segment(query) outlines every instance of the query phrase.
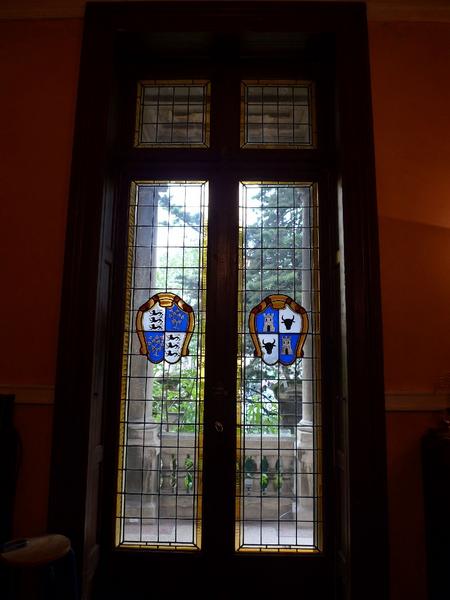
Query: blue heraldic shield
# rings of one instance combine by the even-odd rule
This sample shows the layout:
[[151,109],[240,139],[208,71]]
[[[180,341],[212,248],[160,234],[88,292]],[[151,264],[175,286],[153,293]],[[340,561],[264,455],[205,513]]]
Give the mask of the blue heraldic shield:
[[255,350],[254,355],[261,358],[267,365],[274,365],[280,363],[287,366],[303,356],[303,348],[309,328],[309,322],[307,313],[305,309],[288,296],[280,294],[275,294],[267,297],[251,310],[249,317],[249,330]]
[[169,292],[162,292],[153,296],[143,305],[139,308],[136,319],[136,328],[140,343],[140,353],[146,356],[151,363],[158,363],[163,360],[172,364],[178,362],[182,356],[187,356],[189,352],[188,346],[194,330],[195,321],[193,309],[178,296]]

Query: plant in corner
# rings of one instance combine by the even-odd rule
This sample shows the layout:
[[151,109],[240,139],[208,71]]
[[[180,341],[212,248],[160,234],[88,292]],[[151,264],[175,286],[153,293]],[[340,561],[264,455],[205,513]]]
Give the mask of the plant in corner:
[[273,483],[275,490],[279,493],[282,487],[283,483],[283,475],[281,469],[279,460],[277,459],[276,463],[275,464],[275,473],[273,477]]
[[260,484],[262,493],[265,494],[269,481],[269,473],[268,475],[269,467],[269,463],[267,458],[268,457],[264,455],[261,461],[261,471]]
[[192,459],[188,453],[184,463],[184,466],[186,470],[186,474],[184,478],[184,483],[186,491],[189,493],[192,491],[193,487],[194,480],[193,479],[194,463]]

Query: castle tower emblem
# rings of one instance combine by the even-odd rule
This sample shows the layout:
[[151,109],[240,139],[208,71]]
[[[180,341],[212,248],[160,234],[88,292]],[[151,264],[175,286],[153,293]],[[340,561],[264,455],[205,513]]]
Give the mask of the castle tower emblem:
[[272,313],[265,313],[264,316],[264,325],[263,329],[265,333],[270,333],[275,332],[274,318],[274,314]]
[[292,364],[303,356],[303,347],[308,333],[309,321],[307,311],[293,299],[283,294],[273,294],[268,296],[250,311],[249,318],[249,331],[255,349],[254,356],[259,357],[268,365],[274,365],[278,363],[287,366]]
[[291,355],[293,354],[291,344],[291,340],[290,336],[282,336],[282,349],[281,353],[284,355]]

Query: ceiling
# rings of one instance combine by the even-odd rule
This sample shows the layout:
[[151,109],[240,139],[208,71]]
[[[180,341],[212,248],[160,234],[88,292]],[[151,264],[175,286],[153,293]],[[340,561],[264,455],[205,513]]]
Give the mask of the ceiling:
[[[369,21],[413,21],[450,22],[450,0],[367,0],[368,14]],[[0,0],[0,19],[68,18],[83,18],[86,0]]]

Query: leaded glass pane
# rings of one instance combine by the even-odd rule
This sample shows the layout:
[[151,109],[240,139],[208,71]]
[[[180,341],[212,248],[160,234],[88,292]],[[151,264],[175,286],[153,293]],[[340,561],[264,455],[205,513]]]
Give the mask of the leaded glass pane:
[[[320,361],[318,241],[318,209],[315,185],[296,183],[245,183],[241,185],[240,204],[239,350],[238,357],[238,463],[237,484],[236,545],[237,551],[319,551],[322,545],[321,476]],[[264,91],[258,90],[255,95],[262,97]]]
[[313,87],[311,82],[292,81],[288,82],[253,81],[244,81],[241,85],[241,147],[246,148],[315,148],[314,111]]
[[203,182],[140,182],[132,186],[130,208],[128,258],[126,322],[124,341],[116,541],[117,545],[199,550],[201,544],[202,428],[203,411],[206,249],[207,217],[207,184]]
[[147,81],[139,82],[138,87],[135,141],[135,147],[209,147],[210,84],[206,81],[190,80],[188,81]]

